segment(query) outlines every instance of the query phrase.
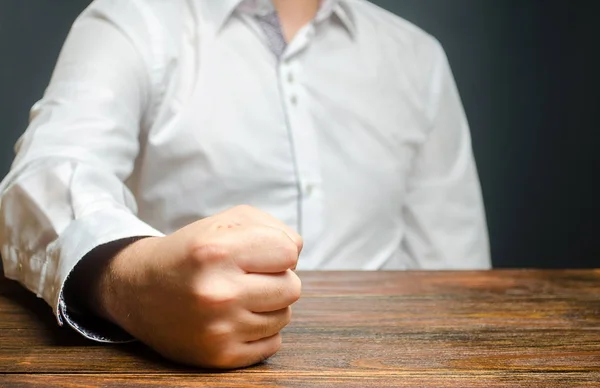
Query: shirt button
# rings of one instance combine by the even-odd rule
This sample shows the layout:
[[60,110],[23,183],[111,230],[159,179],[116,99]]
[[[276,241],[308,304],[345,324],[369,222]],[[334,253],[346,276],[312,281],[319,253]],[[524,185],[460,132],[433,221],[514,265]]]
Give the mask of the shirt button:
[[290,100],[291,104],[295,106],[296,104],[297,106],[298,101],[297,96],[293,95],[294,96],[291,96]]
[[289,83],[293,83],[294,81],[294,77],[293,73],[289,73],[288,76],[288,81]]
[[18,265],[18,270],[21,271],[23,270],[23,266],[22,263],[19,262]]
[[307,196],[311,196],[315,188],[313,184],[307,184],[305,190]]

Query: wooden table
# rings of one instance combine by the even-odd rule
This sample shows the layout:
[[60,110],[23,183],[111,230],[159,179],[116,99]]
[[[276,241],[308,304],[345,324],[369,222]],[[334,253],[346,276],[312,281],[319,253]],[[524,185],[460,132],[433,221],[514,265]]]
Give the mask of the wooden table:
[[0,279],[0,387],[94,386],[111,387],[190,387],[194,386],[231,387],[560,387],[582,386],[600,387],[600,271],[491,271],[487,272],[337,272],[303,273],[304,295],[295,307],[295,321],[284,331],[284,345],[280,353],[261,365],[243,370],[221,373],[183,368],[162,360],[140,344],[114,346],[91,343],[68,329],[58,328],[48,306],[12,282]]

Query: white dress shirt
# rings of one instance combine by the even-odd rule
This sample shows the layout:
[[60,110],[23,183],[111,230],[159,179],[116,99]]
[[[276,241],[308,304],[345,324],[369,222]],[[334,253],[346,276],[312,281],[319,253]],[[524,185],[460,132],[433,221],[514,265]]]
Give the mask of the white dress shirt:
[[70,271],[88,252],[102,244],[133,236],[162,236],[192,222],[239,204],[249,204],[270,213],[301,233],[305,242],[298,269],[469,269],[490,267],[487,233],[479,182],[472,152],[468,125],[444,50],[435,39],[408,22],[364,0],[324,0],[315,21],[304,27],[277,57],[255,17],[274,11],[269,0],[97,0],[77,19],[61,53],[48,89],[32,110],[30,126],[18,142],[15,162],[1,186],[0,239],[5,275],[20,282],[51,304],[60,322],[65,312],[60,292]]

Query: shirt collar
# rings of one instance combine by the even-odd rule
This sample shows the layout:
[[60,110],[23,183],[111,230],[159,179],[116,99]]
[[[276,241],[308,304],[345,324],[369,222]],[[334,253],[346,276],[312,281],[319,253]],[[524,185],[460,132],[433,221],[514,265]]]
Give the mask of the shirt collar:
[[[265,15],[275,10],[271,0],[204,0],[200,2],[202,9],[208,17],[208,21],[212,24],[215,30],[219,30],[233,14],[237,10],[248,13],[258,15]],[[322,4],[316,18],[317,21],[323,20],[329,17],[333,14],[337,16],[342,23],[352,35],[356,33],[356,25],[350,9],[344,0],[321,0]]]

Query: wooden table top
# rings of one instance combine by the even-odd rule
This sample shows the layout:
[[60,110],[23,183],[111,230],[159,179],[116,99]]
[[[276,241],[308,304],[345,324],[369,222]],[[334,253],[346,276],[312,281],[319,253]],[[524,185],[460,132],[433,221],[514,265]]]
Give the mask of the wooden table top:
[[13,282],[0,278],[0,387],[94,386],[111,387],[306,387],[545,387],[600,386],[600,270],[562,271],[495,271],[482,272],[301,272],[304,290],[302,299],[295,305],[293,322],[284,330],[284,346],[278,354],[261,365],[237,371],[221,373],[181,367],[163,360],[140,344],[118,345],[97,344],[86,340],[68,329],[57,326],[48,306]]

